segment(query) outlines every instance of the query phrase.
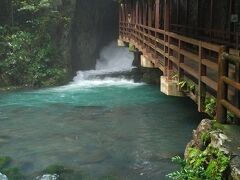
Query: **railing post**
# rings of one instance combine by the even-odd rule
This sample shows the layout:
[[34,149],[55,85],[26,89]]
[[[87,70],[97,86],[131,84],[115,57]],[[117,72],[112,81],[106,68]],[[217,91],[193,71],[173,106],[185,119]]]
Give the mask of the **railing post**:
[[[240,83],[240,63],[238,63],[240,62],[236,63],[235,74],[235,78],[236,82]],[[240,109],[240,92],[237,88],[235,91],[235,103],[237,108]],[[235,122],[238,124],[240,124],[240,118],[235,117]]]
[[206,66],[202,64],[202,59],[205,58],[205,52],[203,48],[202,47],[202,42],[200,42],[199,47],[199,70],[198,87],[198,111],[200,112],[204,112],[205,108],[204,106],[205,102],[206,94],[206,84],[202,82],[202,76],[206,76],[207,70]]
[[[178,82],[182,81],[184,75],[184,71],[180,66],[183,62],[184,64],[184,57],[180,52],[182,48],[182,43],[180,39],[179,38],[178,51],[178,60],[179,58],[178,63]],[[181,89],[179,85],[179,87],[179,92]]]
[[165,11],[164,18],[164,29],[165,31],[169,31],[170,27],[170,0],[165,0],[165,8],[164,6],[165,10],[164,13]]
[[218,71],[219,69],[218,76],[218,82],[217,99],[217,108],[216,117],[218,122],[222,123],[226,123],[227,111],[227,109],[223,106],[221,102],[223,99],[227,99],[228,93],[228,86],[227,84],[223,82],[222,77],[224,76],[228,76],[229,64],[223,57],[223,52],[224,54],[225,48],[223,47],[221,47],[221,49],[219,53],[219,60],[218,62],[219,66]]
[[159,19],[160,11],[160,0],[155,0],[156,5],[155,16],[155,28],[158,29],[159,29],[159,25],[160,17]]

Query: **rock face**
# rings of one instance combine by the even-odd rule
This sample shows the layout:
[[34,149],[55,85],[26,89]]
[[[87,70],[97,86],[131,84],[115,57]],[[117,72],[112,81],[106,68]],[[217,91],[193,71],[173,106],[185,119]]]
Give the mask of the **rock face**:
[[78,70],[87,70],[95,68],[96,61],[99,55],[101,49],[112,41],[117,39],[118,27],[118,3],[111,0],[88,0],[90,1],[82,0],[57,0],[55,4],[57,10],[62,14],[70,19],[70,23],[69,27],[65,28],[61,27],[61,24],[55,27],[51,27],[52,31],[52,35],[54,38],[54,43],[58,50],[60,57],[65,61],[67,65],[70,64],[71,68],[74,72]]
[[193,131],[193,139],[187,144],[184,155],[185,159],[188,159],[189,155],[189,148],[196,148],[202,150],[203,150],[210,146],[214,148],[218,149],[225,154],[231,157],[229,170],[230,168],[229,174],[225,175],[226,176],[222,178],[228,180],[240,180],[240,157],[239,155],[235,155],[231,149],[231,139],[225,135],[223,131],[214,127],[214,125],[213,121],[206,119],[204,119],[199,125],[196,130]]
[[72,39],[71,50],[71,60],[72,66],[74,70],[86,70],[95,68],[96,61],[98,57],[100,51],[102,47],[106,45],[110,42],[117,38],[118,24],[118,3],[111,0],[87,0],[89,1],[83,0],[77,0],[74,15],[72,22],[71,35]]

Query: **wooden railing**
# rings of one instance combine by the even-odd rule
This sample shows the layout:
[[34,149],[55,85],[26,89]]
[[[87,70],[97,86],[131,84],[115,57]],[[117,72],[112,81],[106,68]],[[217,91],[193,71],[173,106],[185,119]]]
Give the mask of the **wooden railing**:
[[203,40],[207,40],[209,42],[221,44],[224,44],[230,47],[235,47],[233,48],[239,49],[240,47],[240,33],[235,32],[231,32],[222,30],[212,29],[196,27],[192,27],[184,25],[175,24],[171,24],[170,27],[171,31],[180,34],[186,35],[186,34],[191,37]]
[[[221,60],[219,64],[219,73],[218,96],[218,100],[217,119],[221,122],[225,124],[228,111],[232,113],[238,118],[237,122],[239,123],[240,115],[240,57],[223,53]],[[234,101],[231,103],[228,96],[230,87],[234,88]],[[235,77],[230,77],[229,74],[229,67],[232,63],[235,67]]]
[[[187,37],[171,32],[166,31],[146,26],[140,24],[136,24],[124,22],[120,22],[120,38],[124,41],[132,44],[144,54],[144,56],[148,57],[156,67],[160,68],[170,80],[173,72],[178,73],[179,79],[183,78],[185,76],[189,76],[198,86],[198,105],[199,111],[203,111],[203,107],[207,91],[216,96],[219,94],[219,87],[218,83],[220,79],[223,79],[225,83],[229,83],[228,79],[226,80],[219,76],[219,65],[222,61],[221,59],[221,55],[224,51],[225,47],[220,45],[214,44],[207,42]],[[238,116],[240,113],[232,109],[228,104],[226,108]],[[223,106],[227,103],[221,100],[221,103]],[[231,81],[230,84],[236,86],[236,84]],[[221,99],[225,99],[225,96],[221,96]],[[239,72],[239,69],[234,69],[238,72]]]
[[141,51],[148,56],[150,55],[152,60],[155,65],[164,71],[168,78],[171,78],[171,72],[174,71],[178,73],[180,78],[185,75],[189,75],[194,78],[198,85],[199,89],[199,93],[201,98],[198,100],[199,110],[202,110],[205,95],[206,88],[209,88],[216,92],[217,92],[217,88],[218,64],[219,58],[224,48],[218,45],[212,44],[194,39],[179,35],[175,33],[169,32],[159,29],[152,28],[142,25],[120,22],[120,37],[125,41],[133,44]]

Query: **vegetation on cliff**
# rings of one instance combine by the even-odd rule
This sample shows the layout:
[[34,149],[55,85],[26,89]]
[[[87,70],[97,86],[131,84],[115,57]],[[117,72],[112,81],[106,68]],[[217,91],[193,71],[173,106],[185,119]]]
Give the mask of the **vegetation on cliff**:
[[0,26],[0,82],[1,86],[22,86],[33,87],[48,86],[62,83],[65,79],[69,71],[67,62],[63,61],[55,40],[57,27],[63,30],[68,27],[69,22],[69,18],[59,13],[55,7],[53,2],[48,0],[39,0],[35,1],[29,0],[13,0],[8,8],[11,9],[10,17],[11,21]]

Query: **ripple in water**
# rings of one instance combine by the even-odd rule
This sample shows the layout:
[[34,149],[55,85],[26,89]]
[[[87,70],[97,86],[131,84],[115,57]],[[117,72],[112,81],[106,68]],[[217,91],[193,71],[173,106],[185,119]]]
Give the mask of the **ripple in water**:
[[182,154],[185,146],[191,137],[192,130],[201,118],[194,104],[186,98],[168,97],[159,92],[159,88],[128,80],[123,77],[102,77],[101,75],[110,74],[114,72],[123,72],[131,70],[132,56],[127,49],[117,49],[113,43],[102,52],[95,71],[79,72],[70,84],[60,87],[29,91],[5,93],[0,94],[0,154],[14,158],[13,165],[19,167],[26,176],[26,179],[43,178],[42,170],[53,164],[61,165],[75,171],[64,175],[65,179],[129,179],[133,180],[150,179],[165,179],[165,175],[175,168],[170,161],[171,156]]

